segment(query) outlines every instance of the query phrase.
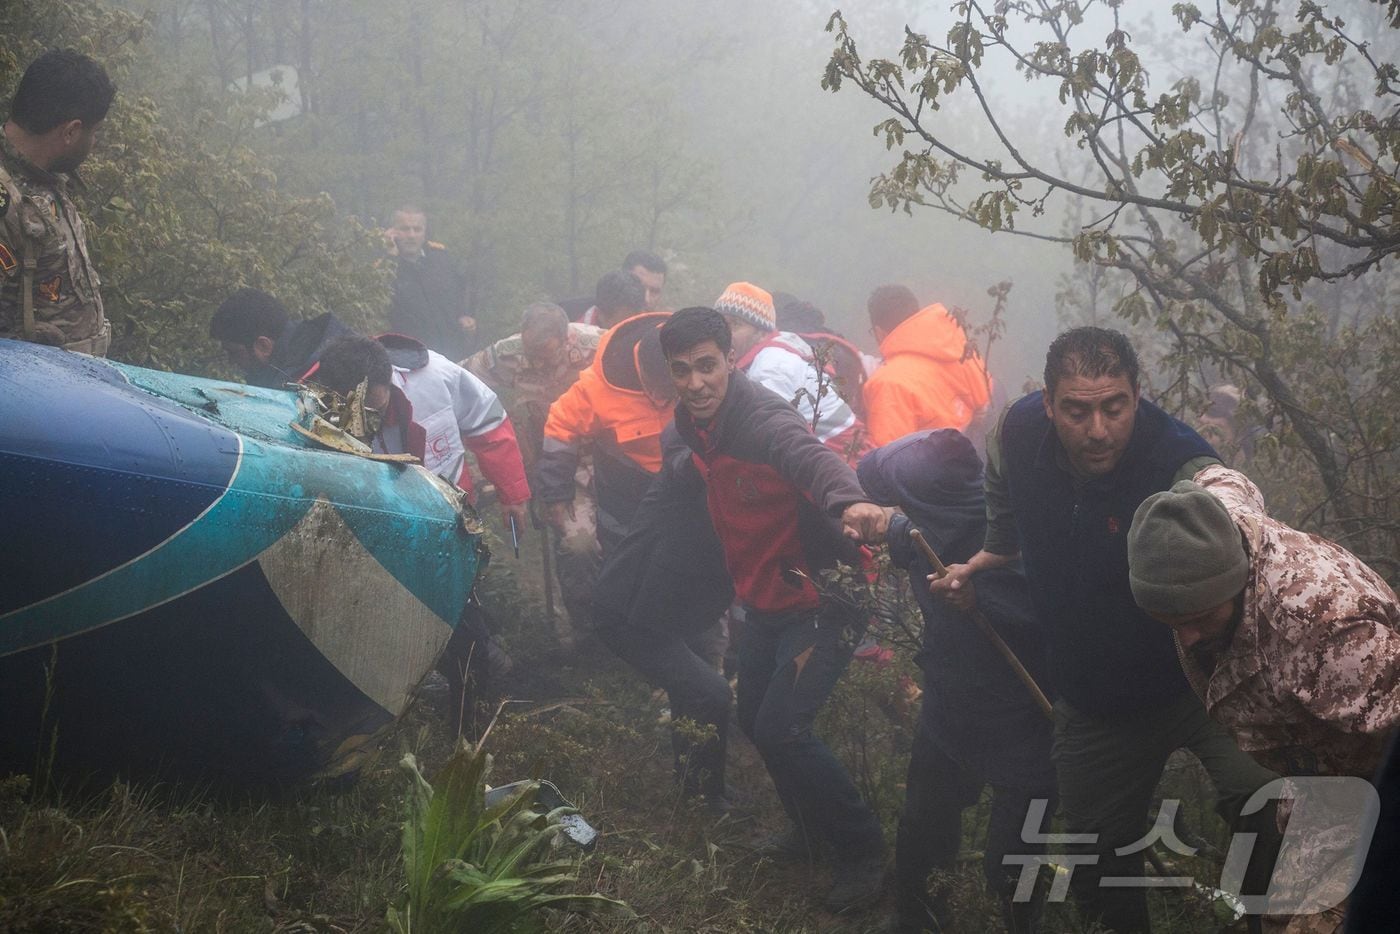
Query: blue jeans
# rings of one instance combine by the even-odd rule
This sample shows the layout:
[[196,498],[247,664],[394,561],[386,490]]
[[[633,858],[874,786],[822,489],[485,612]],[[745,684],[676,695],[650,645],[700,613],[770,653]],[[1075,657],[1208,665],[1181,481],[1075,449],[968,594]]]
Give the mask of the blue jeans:
[[862,799],[846,769],[812,729],[817,714],[848,665],[862,624],[853,622],[849,613],[833,603],[819,609],[773,614],[749,609],[738,639],[738,677],[736,711],[740,728],[756,745],[787,814],[810,841],[829,840],[843,859],[860,859],[878,855],[884,846],[878,820]]

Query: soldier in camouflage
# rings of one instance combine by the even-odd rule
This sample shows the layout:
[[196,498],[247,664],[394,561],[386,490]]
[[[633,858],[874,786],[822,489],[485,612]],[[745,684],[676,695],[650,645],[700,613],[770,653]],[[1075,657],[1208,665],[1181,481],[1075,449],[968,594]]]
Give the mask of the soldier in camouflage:
[[1390,734],[1400,722],[1400,605],[1394,592],[1378,574],[1342,547],[1269,518],[1258,488],[1242,473],[1213,465],[1167,491],[1148,498],[1137,511],[1129,538],[1131,582],[1140,607],[1175,630],[1186,672],[1211,715],[1233,732],[1242,749],[1280,774],[1374,776]]
[[[542,450],[544,426],[551,404],[577,381],[580,372],[592,364],[603,330],[592,325],[569,321],[563,309],[551,303],[535,303],[524,310],[520,332],[497,341],[463,361],[462,365],[500,394],[517,427],[519,443],[527,469],[532,469]],[[573,626],[586,629],[592,625],[592,587],[600,565],[590,460],[581,459],[577,472],[573,512],[565,516],[554,547],[556,571],[565,605]]]
[[[1268,767],[1288,776],[1350,776],[1371,780],[1400,719],[1400,601],[1383,579],[1359,559],[1333,542],[1294,529],[1269,517],[1258,489],[1244,474],[1216,465],[1145,500],[1136,513],[1129,536],[1130,578],[1138,605],[1174,630],[1184,670],[1212,717],[1233,733],[1241,748]],[[1292,850],[1286,848],[1275,867],[1271,891],[1312,900],[1320,909],[1263,917],[1264,930],[1303,934],[1330,934],[1340,929],[1359,815],[1338,810],[1336,820]]]
[[80,183],[75,172],[89,154],[116,90],[102,67],[87,56],[68,50],[46,52],[31,64],[19,83],[0,140],[0,338],[21,339],[101,356],[110,344],[110,325],[103,312],[99,278],[91,258],[82,219],[70,196],[70,187]]

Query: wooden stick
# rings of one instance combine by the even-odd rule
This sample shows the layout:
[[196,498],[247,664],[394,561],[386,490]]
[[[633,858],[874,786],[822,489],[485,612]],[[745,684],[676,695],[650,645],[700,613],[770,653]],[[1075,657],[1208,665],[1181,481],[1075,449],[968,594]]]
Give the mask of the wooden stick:
[[[985,636],[990,640],[1030,693],[1045,716],[1053,719],[1053,709],[1050,702],[1035,680],[1016,655],[995,630],[988,619],[979,610],[974,610],[971,615]],[[934,569],[937,577],[941,578],[947,576],[948,570],[928,543],[920,530],[915,528],[910,531],[911,538]]]

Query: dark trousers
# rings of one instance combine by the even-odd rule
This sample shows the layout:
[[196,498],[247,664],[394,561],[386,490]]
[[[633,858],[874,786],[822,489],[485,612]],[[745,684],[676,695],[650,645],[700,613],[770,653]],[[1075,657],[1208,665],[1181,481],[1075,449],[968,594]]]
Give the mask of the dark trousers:
[[[599,628],[598,635],[617,655],[641,673],[647,682],[667,692],[672,712],[672,742],[677,777],[686,795],[724,796],[725,791],[725,761],[729,712],[732,696],[728,683],[716,668],[715,627],[685,635],[623,626]],[[699,740],[684,726],[677,723],[686,719],[701,727],[713,727],[714,735]]]
[[[954,873],[962,840],[962,810],[978,801],[988,777],[958,762],[936,744],[926,719],[921,716],[915,735],[907,777],[905,802],[898,826],[895,865],[896,905],[901,925],[910,930],[944,930],[952,922],[946,890],[930,895],[929,878],[932,872]],[[1044,852],[1044,844],[1022,842],[1022,829],[1033,799],[1045,800],[1043,825],[1054,812],[1056,795],[1052,778],[1038,788],[992,782],[992,797],[982,866],[989,891],[998,899],[1007,931],[1022,934],[1036,931],[1043,906],[1044,886],[1039,886],[1034,898],[1018,902],[1012,899],[1021,871],[1021,863],[1003,864],[1003,857],[1009,854],[1031,856]]]
[[842,859],[856,860],[877,855],[883,847],[878,819],[861,798],[845,767],[813,732],[814,719],[851,659],[854,645],[850,614],[828,603],[822,609],[775,614],[748,609],[738,640],[738,681],[736,710],[740,728],[755,743],[790,819],[812,842],[830,841]]
[[1277,777],[1245,754],[1223,729],[1210,719],[1197,697],[1189,691],[1129,717],[1106,721],[1088,716],[1062,700],[1055,702],[1054,758],[1066,833],[1097,833],[1097,843],[1065,847],[1067,852],[1097,855],[1096,864],[1074,866],[1070,885],[1086,922],[1094,921],[1119,934],[1150,931],[1145,887],[1100,886],[1103,878],[1143,876],[1144,850],[1118,856],[1113,850],[1130,847],[1146,835],[1154,792],[1171,753],[1183,747],[1193,753],[1207,770],[1216,794],[1216,811],[1233,827],[1243,805],[1257,789]]

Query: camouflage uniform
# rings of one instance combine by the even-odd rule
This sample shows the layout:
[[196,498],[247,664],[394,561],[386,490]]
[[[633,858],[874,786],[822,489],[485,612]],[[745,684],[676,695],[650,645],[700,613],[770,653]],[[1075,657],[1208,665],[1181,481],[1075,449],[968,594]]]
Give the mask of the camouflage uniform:
[[[1243,473],[1212,465],[1193,478],[1222,502],[1242,534],[1250,565],[1241,617],[1227,647],[1212,658],[1201,659],[1182,651],[1183,668],[1211,715],[1234,734],[1241,748],[1272,769],[1286,775],[1344,775],[1371,779],[1382,759],[1388,736],[1400,722],[1400,601],[1380,576],[1341,546],[1269,519],[1259,489]],[[1290,880],[1282,889],[1294,898],[1305,892],[1327,905],[1346,892],[1352,827],[1338,826],[1315,836],[1280,859],[1273,878]],[[1264,931],[1294,934],[1329,934],[1341,928],[1344,904],[1316,914],[1264,916]]]
[[1296,530],[1268,517],[1259,490],[1243,473],[1212,465],[1193,478],[1223,503],[1242,533],[1251,564],[1242,616],[1228,646],[1219,653],[1209,674],[1189,653],[1183,653],[1185,670],[1211,715],[1235,734],[1240,747],[1267,766],[1285,775],[1351,775],[1370,779],[1382,760],[1388,735],[1400,722],[1400,601],[1382,578],[1357,558],[1334,543]]
[[[522,337],[517,333],[492,344],[463,361],[462,365],[501,394],[517,428],[520,449],[527,469],[533,468],[541,453],[544,427],[551,403],[577,381],[580,372],[592,364],[603,330],[591,325],[569,322],[563,362],[551,372],[535,366],[524,353]],[[557,573],[565,605],[575,626],[591,626],[592,587],[599,568],[600,558],[596,532],[596,505],[593,494],[591,460],[581,457],[575,477],[574,517],[566,519],[556,547]]]
[[110,325],[105,316],[100,293],[100,280],[89,253],[83,221],[69,194],[69,188],[77,177],[43,171],[17,152],[6,138],[0,135],[0,338],[22,339],[102,356],[110,345]]

